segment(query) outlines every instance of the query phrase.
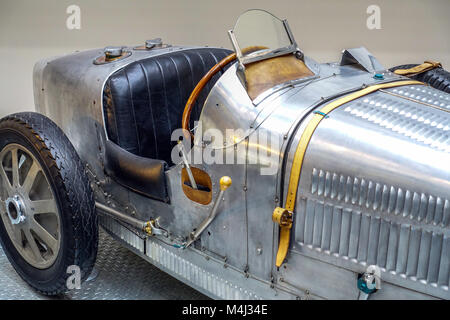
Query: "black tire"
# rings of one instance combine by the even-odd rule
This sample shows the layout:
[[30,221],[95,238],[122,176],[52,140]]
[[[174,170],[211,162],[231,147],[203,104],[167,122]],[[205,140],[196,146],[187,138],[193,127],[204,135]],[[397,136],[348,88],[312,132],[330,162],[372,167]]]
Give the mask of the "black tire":
[[7,257],[19,275],[31,286],[39,292],[46,295],[56,295],[67,291],[66,280],[71,275],[67,273],[68,267],[74,265],[80,267],[82,281],[88,277],[92,270],[96,259],[98,244],[98,224],[93,193],[83,165],[73,146],[62,130],[52,121],[46,117],[37,113],[28,112],[10,115],[0,120],[0,153],[6,145],[17,144],[27,149],[39,162],[48,181],[55,195],[55,199],[58,206],[61,232],[59,251],[55,260],[51,266],[46,269],[39,269],[34,267],[26,261],[16,249],[6,231],[3,223],[0,218],[0,242]]
[[[433,87],[437,89],[445,92],[450,94],[450,72],[449,72],[442,68],[437,68],[412,76],[409,78],[416,80],[426,83]],[[390,71],[393,72],[398,69],[408,69],[416,66],[419,64],[405,64],[407,65],[402,65],[391,68]]]

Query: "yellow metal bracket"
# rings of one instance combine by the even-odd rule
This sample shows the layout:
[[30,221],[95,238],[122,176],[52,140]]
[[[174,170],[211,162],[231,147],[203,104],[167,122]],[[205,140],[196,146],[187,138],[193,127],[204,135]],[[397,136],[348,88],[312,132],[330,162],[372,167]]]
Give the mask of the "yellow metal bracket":
[[406,80],[379,84],[370,86],[355,92],[333,101],[323,107],[314,113],[313,117],[307,125],[301,136],[299,143],[295,152],[291,170],[285,208],[276,207],[272,216],[272,220],[280,225],[280,236],[277,256],[276,259],[276,266],[280,267],[286,257],[288,251],[290,239],[290,232],[292,225],[292,218],[294,210],[301,170],[305,153],[313,134],[320,122],[324,119],[329,118],[329,113],[341,106],[356,99],[381,89],[407,85],[423,85],[424,83],[412,80]]
[[277,207],[274,211],[272,217],[273,222],[279,224],[280,228],[280,236],[279,247],[276,259],[276,263],[277,267],[281,266],[287,254],[289,246],[290,231],[292,227],[293,221],[293,213],[283,208]]
[[144,232],[149,235],[152,235],[152,230],[151,221],[147,221],[149,222],[146,222],[144,228]]

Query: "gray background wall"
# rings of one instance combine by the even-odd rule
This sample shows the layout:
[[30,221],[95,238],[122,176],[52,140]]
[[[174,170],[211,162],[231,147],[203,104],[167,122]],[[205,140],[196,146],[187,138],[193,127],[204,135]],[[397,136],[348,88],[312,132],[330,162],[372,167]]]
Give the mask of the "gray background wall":
[[[321,62],[338,61],[342,49],[364,45],[387,67],[407,63],[420,63],[427,59],[439,60],[450,70],[450,0],[269,0],[220,1],[216,0],[67,0],[0,0],[0,117],[13,112],[34,109],[32,90],[32,69],[35,62],[42,58],[90,48],[103,47],[107,45],[134,45],[143,43],[145,39],[161,37],[168,43],[186,45],[205,45],[231,47],[226,31],[232,27],[239,14],[248,8],[263,8],[282,18],[287,18],[299,44],[306,54]],[[66,26],[67,15],[66,8],[73,3],[81,8],[81,30],[68,30]],[[381,30],[369,30],[366,25],[368,5],[377,4],[381,10]]]

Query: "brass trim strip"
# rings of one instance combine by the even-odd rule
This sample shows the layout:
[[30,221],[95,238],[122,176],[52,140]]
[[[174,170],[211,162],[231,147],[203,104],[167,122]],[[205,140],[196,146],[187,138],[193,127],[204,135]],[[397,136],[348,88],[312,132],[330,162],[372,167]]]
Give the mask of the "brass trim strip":
[[[315,112],[313,118],[310,120],[302,134],[295,153],[290,175],[288,191],[286,199],[285,209],[292,213],[294,212],[298,186],[304,157],[310,141],[315,131],[319,124],[324,118],[328,118],[329,113],[341,106],[347,103],[381,89],[409,85],[425,85],[421,82],[412,80],[406,80],[404,81],[399,81],[379,84],[370,86],[333,101],[323,107],[319,110]],[[288,252],[290,237],[290,228],[286,228],[280,225],[281,230],[280,235],[279,246],[276,259],[276,266],[280,267],[284,260]],[[274,214],[280,210],[280,208],[276,208]]]

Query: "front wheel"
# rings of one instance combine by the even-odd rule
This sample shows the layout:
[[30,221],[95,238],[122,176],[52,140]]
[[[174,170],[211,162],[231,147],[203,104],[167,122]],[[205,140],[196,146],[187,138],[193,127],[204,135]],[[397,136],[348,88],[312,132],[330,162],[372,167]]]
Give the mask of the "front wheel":
[[30,285],[38,291],[47,295],[55,295],[67,291],[66,281],[69,276],[68,270],[79,268],[81,281],[87,278],[92,270],[96,258],[98,243],[98,227],[93,193],[81,161],[70,141],[56,124],[44,116],[36,113],[19,113],[0,119],[0,242],[5,253],[18,274]]

